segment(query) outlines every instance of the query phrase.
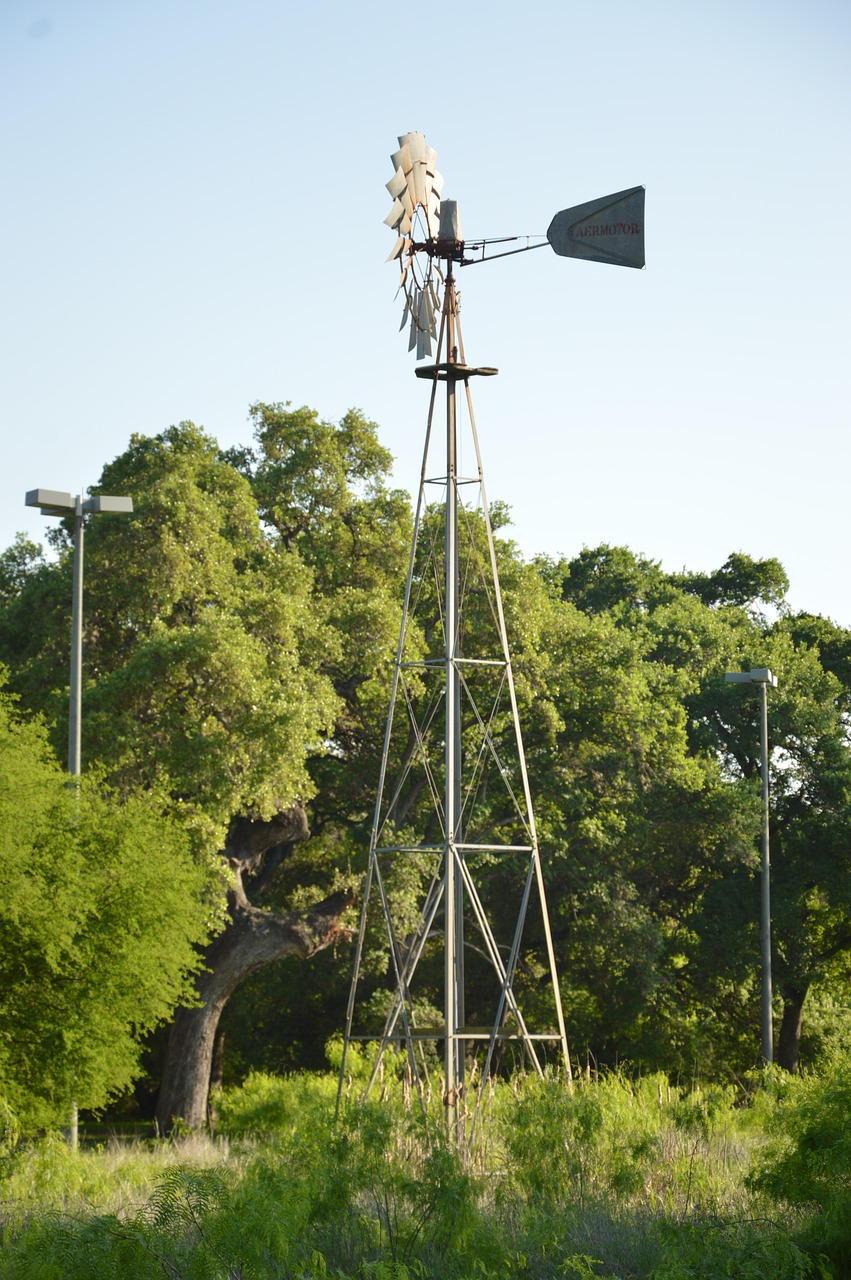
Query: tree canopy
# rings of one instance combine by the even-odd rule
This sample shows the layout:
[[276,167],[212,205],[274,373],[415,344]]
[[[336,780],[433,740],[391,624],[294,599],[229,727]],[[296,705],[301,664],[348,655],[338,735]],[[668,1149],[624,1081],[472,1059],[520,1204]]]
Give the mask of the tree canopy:
[[[364,867],[412,521],[409,498],[389,485],[391,460],[373,425],[354,409],[332,424],[307,408],[259,403],[252,408],[253,444],[223,453],[208,434],[187,422],[152,437],[139,436],[104,470],[96,490],[133,494],[133,517],[91,521],[86,550],[84,756],[126,805],[127,824],[159,840],[147,823],[166,822],[158,882],[171,893],[169,866],[204,868],[193,897],[211,904],[210,866],[219,865],[220,935],[207,947],[196,1009],[184,1008],[166,1060],[208,1077],[216,1026],[232,992],[246,982],[244,1011],[224,1014],[233,1066],[274,1064],[248,1037],[262,1021],[272,1057],[298,1040],[314,1065],[324,1037],[339,1029],[349,969],[342,950],[346,905]],[[756,699],[746,687],[725,685],[724,672],[769,665],[781,682],[771,696],[773,900],[781,1059],[795,1066],[808,992],[820,999],[847,981],[851,934],[849,855],[851,635],[825,619],[788,611],[783,566],[735,552],[715,573],[672,573],[624,547],[585,548],[573,559],[525,561],[506,533],[507,512],[496,507],[497,555],[571,1043],[604,1062],[630,1057],[655,1066],[742,1070],[758,1061],[758,738]],[[68,526],[59,527],[52,563],[24,538],[0,556],[0,656],[23,709],[42,714],[57,750],[66,736],[71,550]],[[415,562],[420,607],[407,643],[425,653],[440,623],[431,569]],[[526,1005],[539,999],[541,940],[532,928],[518,978]],[[393,877],[402,918],[416,898],[418,863],[412,858]],[[507,861],[488,872],[495,897],[514,910],[516,869]],[[488,624],[486,602],[470,597],[465,622],[472,636]],[[497,825],[503,820],[495,790],[481,787],[481,813]],[[406,811],[413,828],[426,809],[413,788]],[[377,996],[385,979],[379,947],[371,970]],[[173,1083],[169,1115],[191,1106]],[[207,1077],[190,1104],[202,1119]],[[399,767],[407,747],[393,746],[391,768]],[[482,532],[467,513],[472,548]]]

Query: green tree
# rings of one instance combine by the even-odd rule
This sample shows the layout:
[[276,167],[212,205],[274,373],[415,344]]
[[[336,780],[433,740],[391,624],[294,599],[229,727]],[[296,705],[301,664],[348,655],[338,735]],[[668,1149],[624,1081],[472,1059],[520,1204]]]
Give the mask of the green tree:
[[610,1063],[626,1058],[672,1068],[691,1052],[686,1031],[692,1019],[681,973],[684,944],[706,883],[749,856],[755,825],[748,794],[726,783],[714,754],[693,751],[686,701],[697,686],[695,675],[671,654],[662,653],[646,618],[679,596],[656,567],[624,549],[599,548],[570,563],[537,562],[550,597],[519,663],[533,674],[525,732],[530,771],[534,779],[541,844],[545,851],[566,1013],[575,1049]]
[[255,447],[226,454],[249,480],[266,533],[277,548],[295,554],[312,572],[312,594],[337,643],[321,666],[339,697],[330,750],[311,754],[309,765],[314,790],[310,810],[314,859],[323,840],[334,845],[337,859],[342,845],[362,846],[364,814],[372,808],[391,665],[397,639],[403,587],[411,540],[412,516],[408,495],[387,485],[393,458],[379,443],[376,426],[352,409],[336,425],[321,420],[312,408],[259,403],[251,408]]
[[[690,757],[705,769],[719,769],[729,807],[730,839],[706,858],[685,846],[679,873],[682,893],[668,891],[659,919],[667,919],[668,949],[677,966],[657,1013],[674,1044],[684,1030],[683,1050],[705,1058],[715,1044],[719,1066],[734,1059],[744,1066],[754,1044],[759,990],[757,807],[760,767],[757,695],[749,689],[725,684],[724,672],[768,665],[779,676],[779,687],[770,694],[772,878],[774,977],[781,1004],[777,1060],[792,1071],[797,1067],[805,998],[813,986],[847,981],[851,926],[848,829],[851,765],[847,728],[851,635],[823,619],[790,615],[782,607],[788,580],[777,560],[755,561],[737,552],[715,574],[668,574],[624,549],[603,546],[559,568],[564,595],[593,615],[608,617],[643,643],[646,663],[679,673]],[[650,882],[658,885],[659,864],[649,866]],[[662,811],[657,808],[647,818],[658,824]],[[781,612],[772,620],[765,608]]]
[[[98,489],[133,494],[135,515],[123,522],[94,522],[87,539],[84,719],[84,752],[101,766],[121,794],[142,786],[191,831],[198,849],[219,851],[229,877],[227,925],[205,952],[205,969],[197,981],[199,1005],[179,1010],[171,1034],[159,1102],[160,1124],[166,1129],[176,1115],[193,1127],[204,1122],[214,1034],[223,1007],[246,976],[283,955],[310,956],[336,939],[347,899],[334,857],[317,855],[294,895],[275,911],[257,901],[309,832],[307,807],[318,786],[308,767],[326,755],[344,756],[358,736],[361,710],[377,677],[389,607],[376,584],[383,573],[369,562],[391,559],[408,512],[404,500],[385,490],[389,456],[376,445],[374,427],[352,412],[338,428],[320,422],[314,413],[279,408],[258,417],[258,449],[226,460],[209,437],[187,422],[154,438],[134,437],[127,451],[105,468]],[[0,612],[0,649],[27,704],[44,711],[58,739],[63,734],[70,552],[67,529],[57,539],[57,564],[29,563],[19,590]],[[274,509],[258,506],[252,483],[284,496],[290,455],[292,491],[279,532]]]
[[187,835],[144,796],[129,792],[119,799],[90,779],[71,789],[40,724],[19,715],[9,694],[0,690],[0,838],[5,888],[0,905],[0,1090],[25,1132],[64,1120],[72,1097],[83,1107],[101,1107],[137,1076],[143,1036],[172,1015],[176,1004],[192,997],[192,977],[201,962],[195,945],[207,941],[221,893],[218,868],[191,849]]

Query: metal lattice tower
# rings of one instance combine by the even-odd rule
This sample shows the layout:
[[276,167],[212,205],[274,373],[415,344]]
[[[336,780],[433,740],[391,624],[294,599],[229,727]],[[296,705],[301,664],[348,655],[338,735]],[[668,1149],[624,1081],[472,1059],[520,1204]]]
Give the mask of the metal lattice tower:
[[[395,202],[387,223],[399,233],[390,259],[399,262],[411,348],[419,359],[431,357],[434,338],[437,358],[414,372],[431,386],[425,440],[400,632],[395,658],[345,1031],[337,1101],[342,1098],[349,1048],[354,1041],[377,1041],[378,1049],[366,1092],[376,1083],[388,1047],[403,1047],[410,1077],[422,1101],[430,1087],[424,1042],[443,1044],[443,1095],[449,1126],[460,1142],[472,1136],[483,1093],[498,1054],[513,1043],[538,1075],[554,1059],[570,1080],[570,1060],[498,570],[498,550],[491,523],[470,382],[498,371],[465,363],[454,267],[484,260],[489,241],[463,242],[455,202],[439,201],[443,183],[422,134],[406,134],[393,158],[395,173],[387,187]],[[559,254],[643,266],[643,187],[556,214],[545,239]],[[536,919],[551,999],[546,1027],[531,1028],[516,991],[530,911]],[[357,1029],[358,996],[376,930],[389,956],[392,990],[381,1031]],[[438,1013],[418,996],[442,938],[443,1011]],[[394,902],[394,878],[427,885],[413,913]],[[493,896],[507,884],[514,895],[512,910]],[[634,244],[640,203],[640,263]],[[414,877],[405,877],[405,861],[416,860]],[[439,430],[440,406],[445,400],[445,434]]]

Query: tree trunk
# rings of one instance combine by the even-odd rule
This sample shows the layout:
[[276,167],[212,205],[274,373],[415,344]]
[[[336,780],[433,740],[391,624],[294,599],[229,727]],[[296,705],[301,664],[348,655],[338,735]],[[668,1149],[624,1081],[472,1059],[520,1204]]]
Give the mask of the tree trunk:
[[783,1004],[783,1014],[779,1034],[777,1061],[779,1066],[792,1073],[797,1073],[799,1061],[799,1050],[803,1016],[803,1009],[808,987],[796,988],[787,985],[782,988]]
[[204,957],[206,969],[196,980],[199,1006],[178,1009],[170,1033],[156,1113],[160,1133],[170,1133],[176,1124],[192,1131],[206,1125],[211,1068],[216,1032],[222,1011],[236,988],[250,975],[275,960],[293,954],[305,959],[333,944],[344,933],[338,920],[353,898],[347,893],[339,891],[304,911],[272,912],[250,905],[243,886],[243,873],[261,874],[265,855],[282,843],[306,838],[307,830],[303,812],[298,808],[267,823],[238,819],[233,825],[225,852],[234,868],[235,882],[228,899],[230,922],[208,947]]

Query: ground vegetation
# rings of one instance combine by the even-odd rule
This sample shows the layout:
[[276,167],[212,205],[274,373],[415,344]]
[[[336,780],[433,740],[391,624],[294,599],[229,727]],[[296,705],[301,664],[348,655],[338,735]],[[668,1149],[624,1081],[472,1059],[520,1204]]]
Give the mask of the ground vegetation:
[[223,1094],[215,1136],[154,1143],[116,1139],[72,1153],[59,1139],[24,1146],[0,1165],[1,1276],[71,1280],[114,1275],[199,1280],[214,1277],[371,1280],[524,1276],[534,1280],[670,1280],[740,1278],[747,1280],[840,1280],[849,1273],[848,1150],[836,1137],[837,1119],[849,1108],[847,1056],[797,1082],[780,1073],[748,1094],[720,1087],[677,1087],[661,1074],[633,1077],[621,1071],[566,1081],[517,1079],[493,1084],[477,1146],[466,1156],[447,1142],[439,1104],[420,1114],[399,1080],[386,1076],[383,1097],[362,1105],[353,1091],[334,1121],[335,1077],[315,1073],[285,1078],[256,1075]]

